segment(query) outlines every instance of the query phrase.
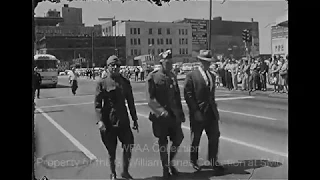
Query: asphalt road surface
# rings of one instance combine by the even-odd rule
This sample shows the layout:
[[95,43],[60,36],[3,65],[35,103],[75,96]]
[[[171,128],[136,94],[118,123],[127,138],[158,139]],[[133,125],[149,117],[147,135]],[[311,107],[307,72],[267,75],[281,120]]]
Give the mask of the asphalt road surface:
[[[184,138],[175,161],[177,168],[182,174],[175,179],[183,180],[192,179],[200,180],[221,179],[288,179],[288,100],[283,98],[276,98],[260,96],[248,96],[247,94],[235,93],[229,91],[217,90],[216,97],[222,122],[220,126],[221,134],[220,140],[219,161],[228,169],[222,173],[217,173],[208,169],[195,173],[189,162],[190,142],[190,134],[188,117],[183,126]],[[41,89],[40,99],[36,99],[37,110],[35,114],[35,126],[37,145],[35,168],[36,177],[40,179],[45,176],[51,179],[108,179],[110,174],[108,163],[108,154],[101,140],[96,124],[93,102],[93,97],[96,81],[84,79],[79,80],[79,88],[76,96],[73,96],[66,77],[59,77],[59,85],[55,88],[45,88]],[[147,117],[149,113],[149,109],[146,103],[144,83],[138,82],[132,82],[133,89],[139,121],[140,132],[133,131],[135,139],[135,145],[129,173],[136,179],[147,180],[158,179],[162,174],[162,169],[158,151],[157,140],[152,133],[151,124]],[[207,136],[203,134],[200,146],[199,165],[207,165],[206,157],[207,153]],[[119,142],[117,152],[117,173],[119,177],[122,170],[122,148]],[[188,116],[188,109],[183,99],[183,107],[187,118]],[[184,91],[181,89],[182,97]]]

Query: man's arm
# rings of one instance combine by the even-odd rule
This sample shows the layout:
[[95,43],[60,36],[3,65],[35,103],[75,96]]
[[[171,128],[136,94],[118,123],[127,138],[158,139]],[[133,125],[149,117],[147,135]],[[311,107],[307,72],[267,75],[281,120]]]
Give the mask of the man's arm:
[[193,80],[190,72],[186,77],[184,87],[184,95],[186,102],[187,103],[190,110],[190,111],[195,112],[201,109],[199,107],[198,105],[195,97],[194,96],[195,93],[194,92]]
[[165,108],[161,106],[159,102],[155,99],[155,84],[152,77],[152,73],[150,73],[147,79],[146,84],[146,97],[148,104],[148,105],[151,109],[156,115],[156,116],[160,116],[164,113],[166,113],[166,112]]
[[[211,103],[213,110],[216,120],[220,120],[219,112],[218,110],[218,106],[215,100],[215,87],[211,92],[210,96],[211,100]],[[213,75],[211,75],[213,79],[213,83],[215,86],[215,76]]]
[[97,85],[96,86],[95,96],[94,100],[94,104],[96,116],[97,123],[98,122],[101,120],[102,106],[102,86],[101,81],[98,81]]
[[138,120],[135,106],[134,102],[134,98],[132,90],[132,87],[130,81],[126,79],[123,77],[127,84],[128,84],[127,87],[128,85],[127,91],[128,89],[126,96],[127,103],[129,108],[131,117],[133,121],[137,121]]

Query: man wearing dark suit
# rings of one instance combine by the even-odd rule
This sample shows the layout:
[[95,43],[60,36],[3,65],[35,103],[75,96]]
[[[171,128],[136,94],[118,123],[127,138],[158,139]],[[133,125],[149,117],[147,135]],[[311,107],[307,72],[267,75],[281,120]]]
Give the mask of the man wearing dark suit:
[[200,68],[191,72],[186,76],[184,90],[184,96],[189,109],[190,122],[191,132],[191,141],[192,139],[191,149],[195,151],[190,151],[191,162],[195,170],[200,170],[200,166],[198,164],[198,149],[201,137],[203,130],[205,130],[208,137],[209,144],[208,147],[208,159],[210,162],[213,169],[218,170],[222,170],[224,169],[217,161],[220,134],[218,120],[219,122],[219,114],[215,100],[215,77],[209,70],[210,63],[212,62],[212,56],[210,50],[200,50],[200,53],[198,57],[201,63]]
[[37,67],[34,68],[33,81],[33,90],[34,96],[36,91],[37,91],[37,97],[39,100],[40,96],[40,87],[42,80],[40,73],[37,72]]

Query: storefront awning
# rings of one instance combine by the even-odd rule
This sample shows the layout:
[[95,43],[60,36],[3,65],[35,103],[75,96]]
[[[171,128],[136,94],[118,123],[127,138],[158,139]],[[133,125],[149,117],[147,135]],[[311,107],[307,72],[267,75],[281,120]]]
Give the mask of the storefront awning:
[[288,13],[286,13],[286,14],[278,18],[277,17],[276,24],[276,25],[281,26],[289,27],[288,26]]

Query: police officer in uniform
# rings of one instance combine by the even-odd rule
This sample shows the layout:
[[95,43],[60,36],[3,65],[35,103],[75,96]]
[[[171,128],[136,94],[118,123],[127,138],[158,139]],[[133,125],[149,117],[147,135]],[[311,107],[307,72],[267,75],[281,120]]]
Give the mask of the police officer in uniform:
[[131,86],[130,81],[121,75],[119,71],[121,63],[117,56],[112,56],[108,57],[107,64],[106,75],[99,80],[96,87],[96,92],[94,102],[98,121],[97,123],[99,127],[102,140],[108,152],[111,171],[110,179],[114,180],[116,178],[115,161],[116,157],[117,137],[122,144],[123,150],[123,171],[120,175],[126,179],[132,179],[132,176],[128,172],[134,141],[133,133],[130,126],[130,122],[125,101],[127,101],[129,108],[131,117],[133,121],[133,129],[138,131],[138,120],[134,103],[134,99]]
[[[181,122],[185,122],[185,118],[181,102],[180,92],[176,76],[172,72],[172,55],[170,50],[168,50],[160,54],[161,60],[160,59],[161,68],[152,72],[148,75],[146,83],[146,87],[147,93],[146,93],[148,105],[150,107],[151,111],[149,115],[149,118],[152,123],[152,127],[154,136],[158,138],[159,149],[163,170],[163,178],[166,179],[173,175],[177,175],[178,173],[177,169],[173,165],[173,160],[184,137],[181,126]],[[172,142],[170,149],[169,162],[168,159],[168,154],[167,150],[168,140],[168,136]]]

